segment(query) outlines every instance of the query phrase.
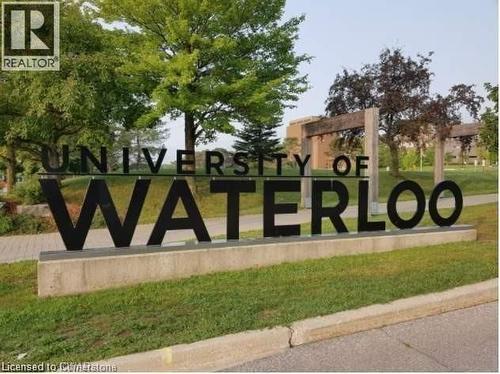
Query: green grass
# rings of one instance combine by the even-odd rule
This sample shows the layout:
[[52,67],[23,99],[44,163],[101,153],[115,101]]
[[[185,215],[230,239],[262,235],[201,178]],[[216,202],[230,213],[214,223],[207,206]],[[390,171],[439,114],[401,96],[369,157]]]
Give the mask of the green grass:
[[[374,254],[330,258],[242,271],[192,277],[187,279],[145,284],[133,287],[103,291],[85,295],[42,299],[36,298],[36,266],[34,261],[0,265],[0,361],[21,362],[35,362],[88,361],[184,343],[240,331],[287,324],[300,319],[356,308],[375,303],[385,303],[396,299],[446,289],[497,277],[497,212],[495,204],[464,208],[461,222],[477,225],[480,241],[450,244]],[[28,353],[22,361],[15,361],[19,353]]]
[[[476,224],[484,224],[491,219],[492,215],[496,214],[496,204],[486,204],[484,205],[472,206],[464,208],[456,224],[466,224],[472,222]],[[397,229],[388,218],[387,214],[379,214],[377,215],[368,217],[370,221],[385,221],[386,225],[386,230],[392,230]],[[249,239],[262,238],[263,234],[262,230],[248,230],[240,233],[240,239]],[[329,219],[323,219],[322,224],[322,234],[335,234],[336,230]],[[429,214],[427,210],[422,219],[416,227],[423,227],[436,226]],[[343,220],[349,232],[356,232],[357,228],[358,218],[347,218]],[[301,236],[310,235],[311,231],[311,222],[301,223]],[[447,217],[451,215],[453,209],[440,209],[441,216]],[[408,219],[412,217],[415,212],[403,212],[399,214],[403,218]],[[496,230],[485,232],[479,232],[479,236],[490,235],[495,234]],[[225,234],[212,237],[212,239],[225,239]],[[485,239],[480,237],[480,240]]]
[[[484,194],[497,192],[497,168],[488,168],[483,172],[480,167],[476,170],[472,168],[458,169],[446,172],[446,178],[453,180],[459,185],[464,195]],[[204,218],[226,216],[226,195],[209,193],[209,178],[196,178],[197,189],[196,202]],[[140,223],[154,223],[156,220],[171,183],[171,178],[153,178],[140,218]],[[380,201],[385,202],[393,187],[403,179],[411,179],[420,184],[428,197],[433,187],[433,175],[431,170],[426,170],[422,172],[413,171],[403,172],[400,180],[390,176],[388,172],[380,170],[380,184],[379,189]],[[128,207],[135,177],[110,177],[106,179],[116,206],[122,216]],[[81,205],[88,183],[88,177],[66,179],[63,183],[63,194],[68,202]],[[240,200],[240,214],[262,213],[262,180],[257,180],[257,193],[243,193]],[[357,205],[357,180],[351,179],[340,179],[347,186],[350,196],[350,205]],[[277,193],[277,202],[300,202],[300,193]],[[287,168],[282,172],[286,175],[298,175],[298,169]],[[323,170],[315,170],[313,175],[331,175],[331,171]],[[325,194],[325,203],[333,202],[335,198],[334,194]],[[400,200],[411,199],[413,196],[403,194]],[[183,208],[179,206],[175,214],[183,214]],[[264,172],[271,175],[273,171],[268,169]]]

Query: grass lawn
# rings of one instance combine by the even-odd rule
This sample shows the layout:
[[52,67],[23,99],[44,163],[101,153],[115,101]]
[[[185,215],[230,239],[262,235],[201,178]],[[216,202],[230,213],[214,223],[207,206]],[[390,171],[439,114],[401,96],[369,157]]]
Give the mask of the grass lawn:
[[[474,222],[475,225],[484,223],[485,221],[490,220],[493,215],[496,215],[496,204],[486,204],[484,205],[473,206],[464,208],[457,223],[462,224]],[[374,216],[369,216],[369,221],[385,221],[386,225],[386,230],[393,230],[398,228],[390,221],[387,214],[379,214]],[[262,230],[251,230],[240,233],[240,239],[249,239],[262,238],[263,234]],[[322,234],[336,234],[334,226],[328,218],[322,219]],[[429,214],[427,210],[422,219],[416,227],[429,227],[436,226]],[[357,228],[358,218],[347,218],[343,220],[349,232],[357,232]],[[311,222],[301,223],[301,235],[310,235],[311,231]],[[415,212],[402,212],[398,214],[403,218],[407,219],[411,218]],[[452,214],[452,209],[441,209],[440,212],[445,218]],[[490,235],[491,233],[478,231],[479,240],[482,240],[482,235]],[[226,234],[212,237],[212,239],[225,239]],[[485,214],[481,218],[480,214],[481,212]]]
[[[497,180],[498,174],[496,168],[486,168],[484,172],[481,168],[470,168],[462,169],[458,168],[453,170],[446,171],[446,178],[453,180],[459,185],[464,195],[484,194],[497,192]],[[198,192],[196,198],[197,204],[204,218],[226,216],[226,194],[213,194],[209,192],[209,178],[196,178]],[[140,218],[140,223],[154,223],[156,220],[171,183],[171,178],[164,177],[160,178],[153,178]],[[380,200],[385,202],[393,187],[403,179],[410,179],[415,181],[423,187],[427,197],[434,186],[432,170],[427,169],[421,172],[417,171],[402,172],[402,179],[397,179],[389,175],[388,171],[380,170]],[[106,178],[113,200],[122,216],[128,207],[135,177],[110,177]],[[63,182],[63,194],[68,202],[81,205],[88,183],[88,177],[69,178]],[[257,192],[242,194],[240,202],[240,214],[262,213],[262,181],[257,179]],[[340,179],[347,186],[350,196],[350,205],[357,205],[357,180],[351,179]],[[277,193],[277,202],[300,202],[300,193]],[[287,175],[298,175],[298,169],[285,168],[283,173]],[[323,170],[316,170],[313,175],[331,175],[331,171]],[[333,193],[325,195],[325,203],[332,202],[335,197]],[[402,194],[401,200],[413,198],[410,194]],[[183,208],[178,206],[176,214],[183,214]],[[265,174],[274,174],[273,170],[266,170]]]
[[[478,242],[456,243],[374,254],[338,257],[300,262],[238,272],[228,272],[98,292],[86,295],[41,299],[36,297],[36,265],[34,261],[0,265],[0,361],[17,362],[35,362],[88,361],[168,346],[246,330],[288,324],[297,320],[430,292],[438,291],[497,277],[497,215],[496,203],[464,208],[460,222],[476,225],[479,231]],[[15,356],[27,352],[26,358],[17,361]]]

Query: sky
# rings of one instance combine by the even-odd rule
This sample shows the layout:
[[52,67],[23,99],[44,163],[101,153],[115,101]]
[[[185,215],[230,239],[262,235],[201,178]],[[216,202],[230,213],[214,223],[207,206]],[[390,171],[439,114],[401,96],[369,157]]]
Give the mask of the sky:
[[[287,0],[284,19],[304,14],[306,18],[300,27],[298,40],[295,47],[297,53],[306,53],[314,58],[300,67],[300,73],[308,75],[311,88],[300,96],[293,109],[286,110],[282,125],[277,132],[279,137],[285,137],[287,123],[293,119],[306,116],[323,114],[329,88],[335,77],[343,68],[358,69],[364,64],[376,62],[381,49],[399,47],[407,54],[414,56],[419,53],[434,52],[430,69],[435,73],[431,86],[431,92],[445,94],[452,85],[460,83],[474,84],[479,94],[485,97],[484,82],[498,83],[497,0]],[[164,146],[168,148],[167,159],[172,160],[175,156],[175,149],[184,149],[183,121],[167,122],[167,126],[171,129],[169,138]],[[198,146],[199,150],[220,147],[231,149],[235,137],[221,134],[215,142]]]

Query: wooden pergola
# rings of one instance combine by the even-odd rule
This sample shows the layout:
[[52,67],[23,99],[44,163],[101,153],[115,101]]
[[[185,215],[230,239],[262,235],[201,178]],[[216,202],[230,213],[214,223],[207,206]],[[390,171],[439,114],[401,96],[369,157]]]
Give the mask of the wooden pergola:
[[435,146],[434,169],[434,184],[437,184],[444,180],[444,172],[445,150],[445,143],[447,138],[458,138],[466,136],[473,136],[479,134],[481,123],[469,123],[465,124],[457,125],[453,126],[450,131],[445,138],[436,137]]
[[[300,140],[302,157],[312,153],[312,138],[351,129],[360,128],[364,128],[365,132],[364,141],[364,154],[369,157],[367,173],[369,178],[370,191],[369,192],[369,205],[371,213],[374,214],[378,212],[378,145],[379,111],[377,107],[333,117],[308,117],[289,122],[292,125],[299,125],[301,129],[301,138]],[[301,189],[301,205],[306,208],[311,208],[311,178],[303,178]],[[306,176],[311,176],[311,162],[308,162],[305,171]]]
[[[311,116],[291,121],[289,125],[300,126],[300,134],[301,154],[303,158],[312,153],[313,138],[350,129],[361,128],[365,129],[364,142],[364,154],[369,157],[367,173],[369,180],[369,205],[371,214],[378,213],[379,176],[378,159],[379,108],[370,108],[368,109],[332,117]],[[443,139],[436,137],[435,146],[434,175],[434,183],[436,184],[444,180],[445,143],[447,138],[457,138],[465,136],[471,136],[479,134],[481,123],[470,123],[453,126],[448,135]],[[301,205],[306,208],[311,208],[311,178],[303,178],[301,189]],[[311,176],[311,162],[308,162],[304,172],[306,176]]]

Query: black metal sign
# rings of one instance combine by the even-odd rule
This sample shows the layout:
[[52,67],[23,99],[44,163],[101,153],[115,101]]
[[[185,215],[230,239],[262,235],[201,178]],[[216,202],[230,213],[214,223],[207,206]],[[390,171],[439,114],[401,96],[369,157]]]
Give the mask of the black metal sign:
[[[258,174],[251,175],[246,153],[235,153],[233,161],[236,166],[230,174],[225,174],[223,169],[224,157],[220,152],[206,151],[205,174],[195,174],[193,167],[186,169],[186,165],[194,165],[194,153],[184,150],[177,150],[176,174],[160,174],[161,165],[167,150],[163,148],[154,162],[148,149],[142,149],[151,172],[150,176],[175,176],[146,245],[161,245],[166,232],[170,230],[191,229],[199,242],[210,242],[211,238],[187,181],[179,177],[193,176],[198,177],[210,177],[210,192],[227,194],[227,220],[226,235],[228,240],[239,240],[239,211],[241,194],[256,192],[256,178],[263,178],[263,237],[297,236],[301,234],[300,225],[277,225],[274,218],[279,214],[297,213],[298,207],[297,203],[276,203],[277,192],[301,192],[300,178],[312,178],[311,234],[317,235],[322,233],[322,218],[328,218],[337,232],[345,234],[348,230],[341,216],[349,204],[348,188],[337,178],[358,178],[358,211],[357,232],[384,231],[387,223],[380,220],[370,220],[368,209],[368,182],[361,172],[367,168],[368,156],[357,156],[353,165],[347,156],[339,156],[332,162],[332,176],[315,177],[305,176],[305,168],[310,159],[310,155],[304,157],[293,155],[299,169],[298,176],[282,176],[282,160],[287,156],[283,154],[272,155],[276,164],[276,175],[264,175],[264,156],[260,154],[257,164]],[[82,250],[97,206],[101,211],[116,248],[129,247],[152,180],[141,174],[141,179],[136,180],[128,208],[123,221],[119,217],[105,179],[90,179],[78,220],[73,224],[57,181],[46,177],[53,175],[76,175],[69,172],[69,146],[63,146],[61,165],[50,165],[49,160],[49,149],[43,149],[42,164],[47,173],[41,173],[40,184],[67,250]],[[425,212],[426,200],[423,189],[414,181],[405,180],[394,187],[387,202],[387,212],[390,221],[399,229],[410,229],[419,224]],[[463,206],[463,198],[459,186],[454,181],[443,181],[435,186],[428,201],[429,214],[436,225],[451,226],[458,220]],[[80,149],[80,169],[78,175],[118,175],[125,176],[140,175],[129,172],[128,148],[123,149],[123,173],[108,173],[107,150],[102,146],[99,159],[83,145]],[[407,191],[415,195],[417,206],[412,218],[404,219],[397,212],[397,202],[400,195]],[[442,216],[437,207],[438,198],[443,191],[449,191],[454,196],[455,206],[453,213],[447,217]],[[323,206],[323,195],[328,192],[335,192],[339,200],[335,206]],[[186,217],[174,217],[174,211],[178,203],[182,203],[186,213]],[[89,162],[98,170],[97,174],[90,173]],[[355,175],[348,175],[353,168]]]

